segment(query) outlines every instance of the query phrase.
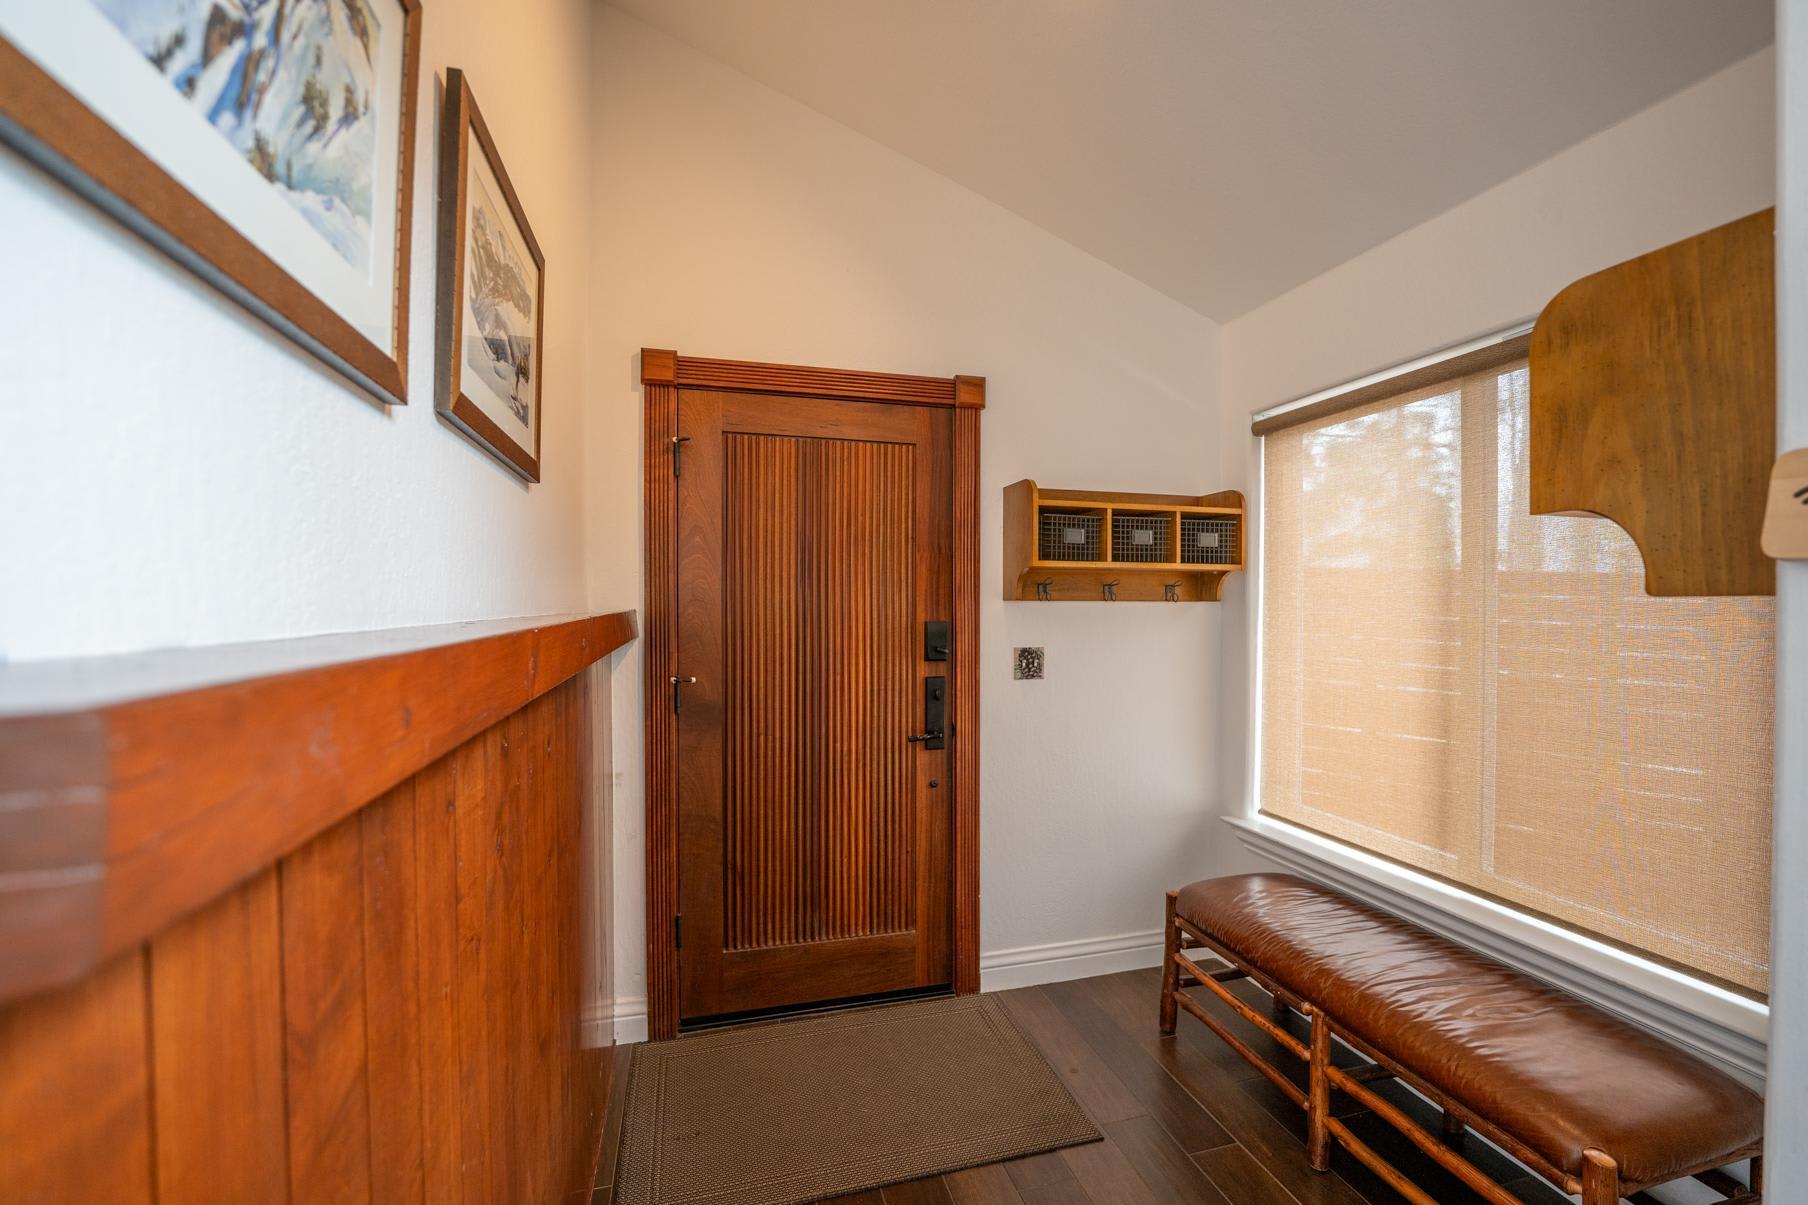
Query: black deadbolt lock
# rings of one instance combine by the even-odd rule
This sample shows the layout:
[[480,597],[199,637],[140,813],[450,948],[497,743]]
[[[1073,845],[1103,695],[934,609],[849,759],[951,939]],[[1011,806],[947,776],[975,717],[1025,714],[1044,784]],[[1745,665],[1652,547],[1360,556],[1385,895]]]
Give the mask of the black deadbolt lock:
[[930,620],[924,623],[924,649],[923,658],[927,661],[949,661],[950,638],[949,621]]

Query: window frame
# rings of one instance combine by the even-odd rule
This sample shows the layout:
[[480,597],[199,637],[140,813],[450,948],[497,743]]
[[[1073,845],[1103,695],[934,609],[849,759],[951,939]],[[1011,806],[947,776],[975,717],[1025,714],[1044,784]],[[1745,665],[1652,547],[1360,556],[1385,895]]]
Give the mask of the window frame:
[[1246,505],[1246,540],[1252,565],[1248,622],[1253,655],[1248,660],[1249,721],[1245,796],[1240,813],[1221,817],[1248,851],[1493,957],[1686,1047],[1749,1084],[1762,1087],[1766,1068],[1769,1009],[1767,1003],[1555,923],[1531,913],[1262,812],[1264,720],[1266,569],[1266,435],[1252,436],[1254,485]]

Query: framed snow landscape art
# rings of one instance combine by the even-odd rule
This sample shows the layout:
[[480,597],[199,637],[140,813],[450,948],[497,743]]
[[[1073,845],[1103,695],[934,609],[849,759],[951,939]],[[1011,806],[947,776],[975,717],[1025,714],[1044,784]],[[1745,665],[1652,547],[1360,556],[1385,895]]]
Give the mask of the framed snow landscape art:
[[421,17],[417,0],[0,0],[0,138],[386,403],[405,403],[414,133]]
[[438,216],[438,377],[435,403],[444,417],[529,483],[540,481],[541,376],[543,331],[544,258],[463,72],[452,68],[446,76],[446,109],[441,128]]

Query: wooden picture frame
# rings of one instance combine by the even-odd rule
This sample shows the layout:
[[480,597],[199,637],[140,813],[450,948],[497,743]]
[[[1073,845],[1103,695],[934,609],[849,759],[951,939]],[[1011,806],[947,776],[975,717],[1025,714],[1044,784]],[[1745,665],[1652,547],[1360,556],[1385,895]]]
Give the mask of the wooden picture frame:
[[[438,413],[526,482],[539,482],[543,395],[545,259],[463,71],[453,68],[447,70],[445,107],[440,136],[440,172],[437,215],[437,370],[435,402]],[[476,335],[467,328],[467,247],[470,237],[472,153],[473,142],[499,189],[503,206],[535,268],[531,341],[523,366],[512,347],[520,338],[511,334],[500,341],[509,347],[508,357],[531,386],[526,418],[514,415],[530,428],[525,440],[509,429],[508,415],[498,416],[498,404],[514,405],[512,399],[473,397],[469,361],[474,363],[472,343],[496,344],[488,330]],[[513,384],[518,392],[522,380],[518,374]]]
[[681,389],[724,390],[952,409],[952,647],[949,671],[954,689],[950,719],[952,766],[952,989],[957,995],[979,992],[980,822],[979,594],[979,468],[980,418],[986,403],[986,378],[966,375],[942,378],[681,356],[672,350],[642,348],[640,372],[644,395],[646,790],[647,1018],[651,1040],[677,1037],[680,1018],[679,954],[668,919],[678,913],[679,891],[677,718],[670,705],[671,682],[677,674],[678,480],[673,473]]
[[[284,266],[263,247],[64,84],[0,28],[0,140],[387,405],[407,403],[406,353],[409,331],[414,161],[422,21],[422,0],[380,0],[400,14],[402,42],[396,98],[395,214],[380,213],[372,232],[393,219],[393,246],[381,248],[390,265],[386,347]],[[276,182],[274,161],[263,174]],[[370,113],[371,96],[366,92],[364,113]],[[367,283],[381,278],[373,266]]]

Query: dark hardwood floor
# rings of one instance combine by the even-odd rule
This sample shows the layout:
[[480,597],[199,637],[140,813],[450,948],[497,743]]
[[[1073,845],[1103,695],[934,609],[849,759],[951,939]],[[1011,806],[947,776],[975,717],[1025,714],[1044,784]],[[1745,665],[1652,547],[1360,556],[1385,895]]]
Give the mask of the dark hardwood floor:
[[[1304,1160],[1304,1114],[1200,1023],[1182,1014],[1178,1035],[1164,1039],[1157,1031],[1158,971],[1148,969],[1001,993],[1022,1031],[1039,1047],[1101,1130],[1104,1141],[833,1199],[845,1205],[1396,1205],[1404,1200],[1340,1149],[1330,1173],[1314,1173]],[[1352,1128],[1444,1205],[1474,1205],[1482,1200],[1388,1126],[1369,1115],[1348,1117]],[[1471,1135],[1464,1140],[1466,1153],[1525,1203],[1564,1205],[1567,1199]],[[1298,1063],[1240,1018],[1232,1023],[1257,1051],[1282,1066]],[[1429,1106],[1396,1085],[1383,1093],[1436,1131],[1436,1116]],[[607,1203],[611,1153],[607,1153],[598,1205]],[[1244,982],[1235,989],[1266,1003],[1261,989]],[[1294,1016],[1295,1032],[1305,1035],[1304,1019]],[[1211,1006],[1228,1019],[1232,1012],[1213,1000]],[[1346,1063],[1362,1061],[1344,1050]]]

